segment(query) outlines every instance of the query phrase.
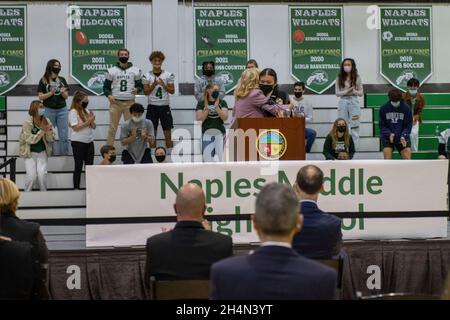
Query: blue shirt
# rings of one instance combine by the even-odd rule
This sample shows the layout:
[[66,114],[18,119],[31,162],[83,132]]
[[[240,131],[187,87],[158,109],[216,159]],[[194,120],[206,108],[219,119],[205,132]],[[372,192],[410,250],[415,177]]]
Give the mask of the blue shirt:
[[395,133],[394,143],[400,143],[401,137],[404,137],[407,142],[411,139],[409,137],[411,132],[413,120],[412,113],[410,108],[402,99],[400,105],[400,106],[396,108],[392,106],[390,101],[385,104],[381,108],[379,112],[379,123],[381,139],[388,141],[391,133]]

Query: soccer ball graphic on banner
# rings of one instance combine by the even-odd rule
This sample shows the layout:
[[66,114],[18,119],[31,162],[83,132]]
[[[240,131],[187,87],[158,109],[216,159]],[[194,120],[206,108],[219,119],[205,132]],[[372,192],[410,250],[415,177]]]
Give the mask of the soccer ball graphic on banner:
[[388,42],[392,41],[393,37],[393,35],[391,31],[385,31],[384,33],[383,31],[382,37],[383,41]]

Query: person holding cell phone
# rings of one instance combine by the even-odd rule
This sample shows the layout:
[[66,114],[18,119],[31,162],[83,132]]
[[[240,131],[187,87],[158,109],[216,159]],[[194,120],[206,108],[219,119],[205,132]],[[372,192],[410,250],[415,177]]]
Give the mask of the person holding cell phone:
[[45,117],[49,119],[52,124],[57,128],[59,140],[58,148],[53,148],[53,155],[69,155],[68,124],[68,112],[66,102],[69,95],[68,85],[65,78],[59,75],[61,70],[61,63],[56,59],[50,59],[47,63],[44,75],[39,81],[38,90],[38,96],[41,101],[42,99],[45,109]]

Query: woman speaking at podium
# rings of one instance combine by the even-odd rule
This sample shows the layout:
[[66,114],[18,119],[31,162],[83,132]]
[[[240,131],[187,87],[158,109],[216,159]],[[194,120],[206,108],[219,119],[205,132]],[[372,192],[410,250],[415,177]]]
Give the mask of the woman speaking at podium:
[[256,67],[255,68],[247,69],[243,72],[236,88],[234,94],[236,100],[234,108],[234,118],[263,118],[265,115],[265,111],[278,117],[284,117],[285,113],[290,115],[290,109],[293,107],[289,104],[284,105],[282,104],[270,103],[270,97],[265,96],[265,95],[259,87],[259,71]]

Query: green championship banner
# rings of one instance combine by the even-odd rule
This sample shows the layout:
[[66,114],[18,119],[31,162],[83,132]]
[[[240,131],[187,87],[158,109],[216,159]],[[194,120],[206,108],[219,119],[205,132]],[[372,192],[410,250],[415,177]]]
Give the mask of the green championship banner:
[[340,65],[343,58],[343,26],[342,7],[305,7],[289,6],[290,38],[290,53],[291,75],[298,81],[303,81],[308,89],[316,93],[321,94],[334,84],[340,69]]
[[74,5],[69,8],[70,20],[70,60],[71,76],[85,88],[98,95],[102,95],[102,89],[107,69],[114,66],[117,62],[117,50],[126,47],[126,6],[80,6]]
[[431,7],[380,7],[381,24],[380,33],[380,74],[394,86],[402,90],[406,89],[408,80],[412,78],[418,79],[422,85],[432,74],[432,32],[431,28],[432,24]]
[[245,69],[249,54],[248,7],[194,7],[194,33],[195,37],[194,52],[195,61],[194,65],[195,69],[194,73],[196,77],[202,77],[202,63],[205,61],[214,61],[215,64],[216,76],[220,76],[224,80],[225,88],[227,93],[234,89],[242,73]]
[[27,61],[26,57],[27,53],[26,48],[26,6],[22,5],[18,6],[0,5],[0,96],[12,89],[27,76]]

